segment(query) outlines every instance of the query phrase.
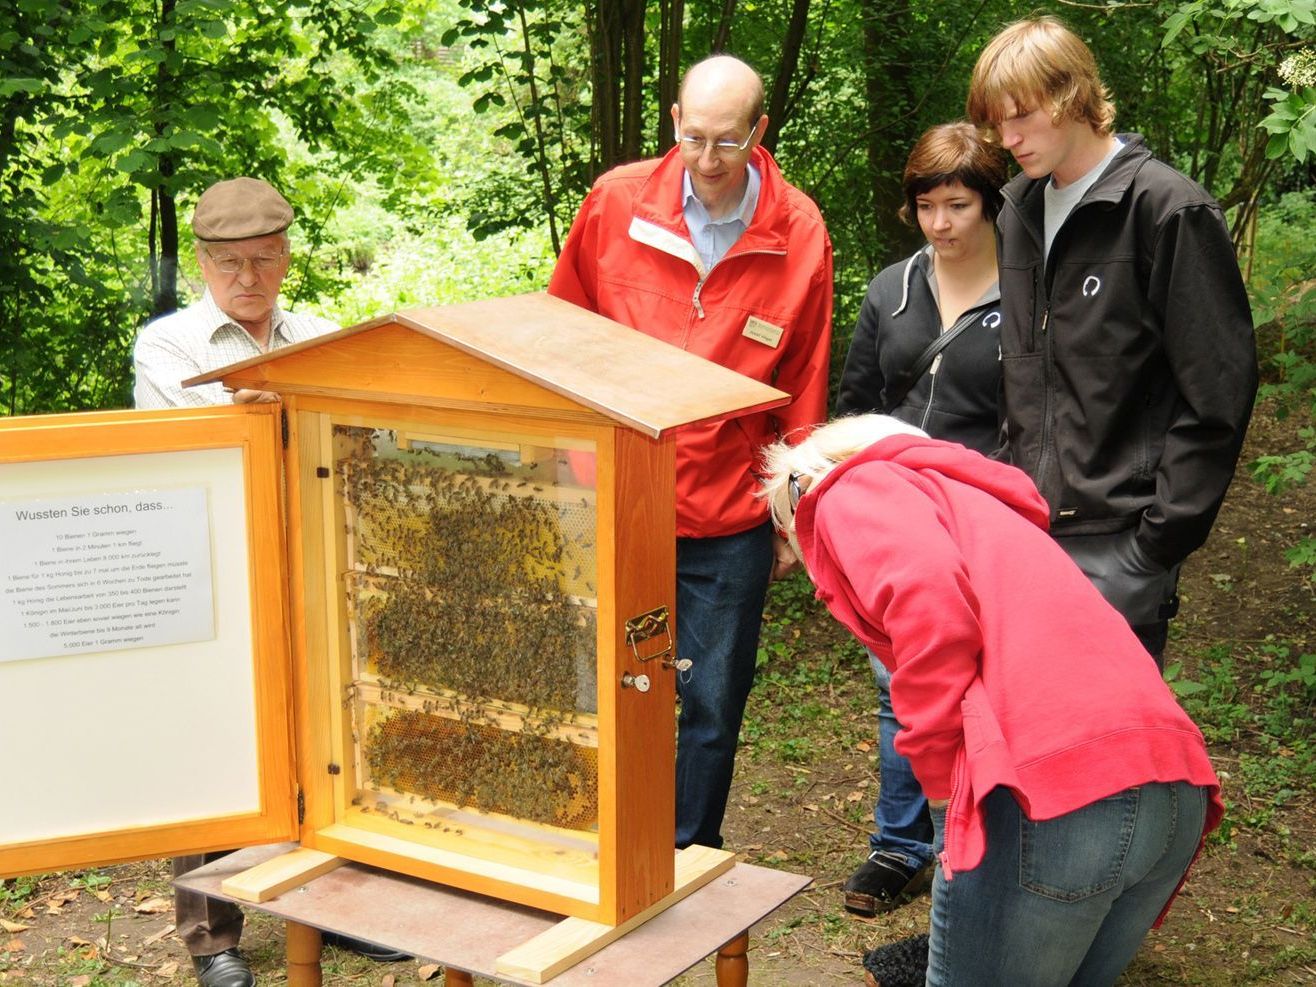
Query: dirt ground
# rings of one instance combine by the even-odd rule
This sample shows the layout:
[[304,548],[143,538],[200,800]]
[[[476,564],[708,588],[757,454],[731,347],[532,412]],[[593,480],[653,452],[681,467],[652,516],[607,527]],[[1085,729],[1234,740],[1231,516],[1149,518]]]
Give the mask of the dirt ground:
[[[754,930],[749,954],[752,985],[860,985],[862,951],[927,928],[927,898],[873,920],[857,919],[841,909],[839,884],[862,859],[875,784],[875,698],[863,655],[803,593],[774,593],[766,663],[751,701],[726,826],[727,845],[751,862],[811,875],[815,883]],[[1247,729],[1211,748],[1230,808],[1228,833],[1211,843],[1162,929],[1151,934],[1122,985],[1316,985],[1316,786],[1307,783],[1258,801],[1243,790],[1245,772],[1254,771],[1259,739]],[[5,885],[0,891],[0,984],[72,987],[191,984],[190,962],[173,932],[167,865],[147,862]],[[1207,545],[1184,568],[1182,606],[1166,659],[1182,663],[1185,681],[1206,677],[1201,655],[1212,647],[1227,649],[1239,663],[1236,703],[1248,703],[1255,662],[1273,635],[1303,654],[1316,648],[1311,590],[1284,561],[1282,551],[1316,526],[1316,482],[1274,498],[1241,473]],[[441,971],[411,963],[380,964],[326,950],[325,984],[389,987],[441,979]],[[265,986],[284,984],[282,925],[252,913],[242,944]],[[1294,447],[1296,425],[1257,415],[1243,460]],[[678,981],[684,985],[713,985],[713,964],[707,960]],[[1269,757],[1297,756],[1280,748]]]

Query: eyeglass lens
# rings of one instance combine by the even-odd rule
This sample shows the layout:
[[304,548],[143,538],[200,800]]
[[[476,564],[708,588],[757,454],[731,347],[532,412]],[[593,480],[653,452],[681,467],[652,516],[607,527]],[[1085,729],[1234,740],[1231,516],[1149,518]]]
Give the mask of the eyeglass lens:
[[705,138],[690,136],[681,136],[680,142],[701,154],[707,147],[717,154],[743,151],[748,146],[749,138],[743,144],[730,140],[712,141]]
[[261,254],[249,258],[236,255],[217,255],[210,254],[211,259],[215,265],[221,272],[230,274],[237,273],[249,262],[256,271],[266,272],[276,269],[280,264],[283,258],[283,254]]

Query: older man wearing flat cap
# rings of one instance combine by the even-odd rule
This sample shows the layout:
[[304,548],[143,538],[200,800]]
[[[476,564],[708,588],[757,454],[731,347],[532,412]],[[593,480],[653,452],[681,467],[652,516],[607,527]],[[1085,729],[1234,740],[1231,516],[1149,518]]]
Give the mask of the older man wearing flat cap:
[[[213,405],[275,399],[273,395],[251,389],[230,394],[218,383],[183,389],[181,381],[253,356],[337,330],[329,320],[282,311],[276,302],[290,262],[287,229],[293,221],[293,209],[278,191],[262,180],[244,177],[219,182],[209,187],[198,200],[192,220],[197,256],[206,286],[205,294],[191,306],[149,322],[140,333],[134,349],[135,405],[142,409]],[[256,979],[238,948],[244,918],[238,906],[194,892],[175,891],[176,930],[193,959],[198,981],[205,987],[253,987]],[[405,959],[405,955],[351,939],[326,935],[324,940],[382,961]],[[172,869],[176,877],[224,854],[220,853],[175,858]]]
[[273,186],[259,179],[242,177],[214,183],[199,198],[192,219],[197,258],[207,288],[201,299],[186,308],[152,321],[140,333],[134,349],[135,382],[134,397],[136,408],[202,406],[273,398],[256,391],[239,391],[231,395],[218,383],[184,389],[180,381],[241,360],[338,329],[337,325],[317,317],[284,312],[276,302],[290,263],[288,229],[293,220],[293,208]]

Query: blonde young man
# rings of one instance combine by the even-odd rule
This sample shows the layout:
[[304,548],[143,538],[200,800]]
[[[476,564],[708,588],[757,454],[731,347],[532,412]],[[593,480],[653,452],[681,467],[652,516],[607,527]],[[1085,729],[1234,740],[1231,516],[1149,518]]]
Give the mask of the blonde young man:
[[1053,535],[1131,626],[1158,664],[1162,663],[1180,563],[1206,540],[1234,472],[1258,382],[1251,312],[1221,208],[1202,187],[1152,156],[1139,135],[1113,133],[1115,111],[1088,47],[1057,18],[1045,16],[1012,23],[989,42],[976,63],[967,103],[969,119],[992,132],[1024,172],[1006,186],[998,223],[1006,459],[1029,473],[1050,506]]
[[[219,383],[192,388],[181,387],[181,381],[259,354],[337,330],[338,326],[319,317],[293,314],[278,307],[278,296],[290,264],[288,229],[294,218],[292,207],[279,192],[264,180],[242,177],[212,184],[199,198],[192,219],[197,258],[206,287],[203,297],[188,307],[150,322],[141,331],[134,348],[135,402],[137,408],[192,407],[277,399],[272,394],[251,390],[227,393]],[[192,957],[197,978],[202,987],[252,987],[256,979],[238,948],[244,915],[235,904],[178,889],[175,894],[176,929]],[[382,961],[405,959],[402,954],[343,937],[326,935],[325,940]],[[172,866],[177,877],[222,854],[176,857]],[[198,768],[198,778],[204,784],[204,762]]]
[[688,70],[672,113],[677,144],[665,157],[621,166],[600,177],[580,209],[551,279],[548,292],[792,394],[792,403],[778,410],[681,430],[677,437],[677,653],[694,664],[677,678],[682,704],[678,729],[676,843],[719,847],[739,728],[753,677],[765,593],[776,558],[786,558],[784,543],[775,542],[764,505],[755,497],[758,451],[768,440],[824,419],[826,406],[832,299],[832,257],[829,237],[815,204],[784,180],[771,155],[759,145],[769,118],[762,112],[763,82],[747,64],[730,56],[712,56]]

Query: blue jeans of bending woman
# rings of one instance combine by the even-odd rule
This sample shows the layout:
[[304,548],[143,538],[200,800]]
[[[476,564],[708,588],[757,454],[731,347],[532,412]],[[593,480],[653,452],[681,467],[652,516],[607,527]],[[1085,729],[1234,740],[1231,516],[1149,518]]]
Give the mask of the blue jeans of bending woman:
[[[1180,882],[1200,843],[1207,805],[1206,790],[1183,782],[1137,786],[1050,821],[1028,821],[1010,791],[999,787],[986,797],[987,850],[981,865],[945,881],[939,867],[933,882],[927,987],[1108,987],[1135,956],[1146,934]],[[933,810],[937,849],[943,845],[945,810]]]
[[733,774],[735,754],[742,718],[755,673],[760,625],[773,561],[772,528],[767,522],[750,530],[724,537],[677,539],[677,586],[676,635],[678,656],[693,661],[690,671],[678,673],[677,684],[681,699],[676,760],[676,844],[680,849],[692,844],[722,847],[721,827]]
[[878,797],[873,810],[875,830],[869,837],[870,851],[882,851],[899,855],[911,869],[919,869],[933,858],[933,828],[925,796],[908,760],[895,750],[894,740],[901,727],[892,709],[890,693],[890,673],[870,651],[868,657],[873,669],[878,691],[879,777]]

